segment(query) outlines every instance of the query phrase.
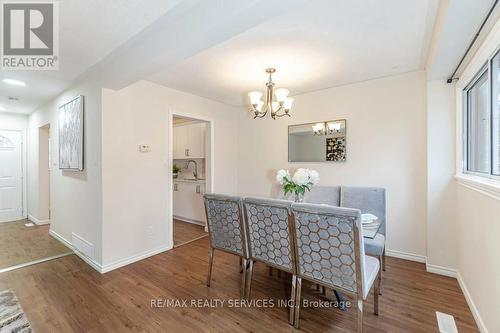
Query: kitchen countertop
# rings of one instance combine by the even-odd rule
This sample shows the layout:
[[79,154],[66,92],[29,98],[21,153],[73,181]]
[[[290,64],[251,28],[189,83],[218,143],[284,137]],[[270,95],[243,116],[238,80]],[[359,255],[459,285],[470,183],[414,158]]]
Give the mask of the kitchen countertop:
[[201,184],[205,184],[206,180],[204,179],[193,180],[189,179],[175,178],[173,180],[175,184],[175,182],[188,183]]

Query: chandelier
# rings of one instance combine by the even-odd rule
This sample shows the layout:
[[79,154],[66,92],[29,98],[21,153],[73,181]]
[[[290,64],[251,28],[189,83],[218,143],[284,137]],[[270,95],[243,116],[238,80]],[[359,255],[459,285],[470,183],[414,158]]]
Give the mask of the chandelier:
[[253,91],[248,93],[254,114],[254,118],[264,118],[269,111],[272,118],[275,119],[278,117],[291,116],[289,113],[294,99],[289,97],[288,98],[289,90],[284,88],[281,88],[274,90],[275,85],[272,80],[272,74],[277,71],[273,68],[267,68],[265,72],[269,74],[269,79],[266,85],[266,98],[265,102],[261,100],[263,93],[259,91]]

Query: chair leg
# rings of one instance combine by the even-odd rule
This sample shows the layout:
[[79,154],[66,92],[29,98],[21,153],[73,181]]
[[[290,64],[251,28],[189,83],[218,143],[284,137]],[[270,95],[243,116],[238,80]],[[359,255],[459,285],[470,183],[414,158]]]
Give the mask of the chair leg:
[[292,279],[291,298],[291,303],[289,317],[289,323],[290,325],[294,325],[295,313],[296,292],[296,286],[297,276],[293,274]]
[[316,291],[318,291],[319,293],[320,289],[320,285],[318,284],[316,284]]
[[385,271],[386,271],[386,261],[385,246],[383,251],[382,258],[383,258],[382,265],[382,270]]
[[210,287],[211,279],[212,269],[214,253],[215,249],[213,248],[211,248],[209,254],[208,274],[207,279],[207,286]]
[[326,295],[326,288],[323,286],[321,286],[321,293],[322,295]]
[[378,277],[378,281],[379,285],[378,292],[379,295],[382,295],[382,287],[381,289],[382,281],[382,270],[386,271],[385,270],[383,267],[385,262],[385,258],[383,254],[379,257],[379,258],[381,265],[381,269],[379,270]]
[[253,276],[254,264],[255,264],[253,260],[250,259],[248,262],[248,266],[246,280],[246,294],[245,298],[250,300],[251,286]]
[[357,303],[358,307],[358,312],[357,327],[357,331],[358,333],[362,333],[363,329],[363,300],[359,298],[358,299]]
[[240,257],[240,260],[242,264],[241,267],[243,273],[240,275],[242,275],[241,280],[242,278],[240,290],[241,289],[240,293],[240,297],[243,298],[245,297],[246,291],[246,287],[247,269],[247,264],[248,260]]
[[301,283],[302,279],[299,277],[297,277],[296,282],[296,291],[295,304],[294,323],[294,327],[298,329],[299,327],[300,315],[301,295]]
[[380,286],[381,280],[380,278],[381,274],[381,270],[379,270],[378,274],[378,278],[376,282],[375,281],[374,292],[374,314],[378,316],[379,314],[379,302]]

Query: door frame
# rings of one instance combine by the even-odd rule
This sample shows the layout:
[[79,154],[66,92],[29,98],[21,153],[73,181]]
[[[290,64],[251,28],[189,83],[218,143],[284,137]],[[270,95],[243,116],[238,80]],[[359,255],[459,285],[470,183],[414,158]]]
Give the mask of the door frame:
[[[167,209],[168,213],[167,220],[167,231],[169,235],[168,239],[169,243],[169,248],[173,248],[173,174],[172,170],[173,164],[173,120],[174,116],[196,120],[200,120],[207,123],[207,133],[205,137],[209,139],[209,143],[205,142],[206,158],[206,174],[205,193],[215,192],[214,175],[214,136],[215,128],[214,119],[203,114],[188,112],[177,110],[168,110],[168,155],[167,162],[168,188]],[[207,231],[207,226],[205,226],[205,230]]]
[[[21,188],[22,194],[22,214],[21,219],[27,219],[27,146],[27,128],[9,127],[1,127],[0,130],[20,132],[21,134],[21,154],[22,182]],[[0,223],[16,221],[17,220],[5,220],[7,221],[0,220]]]

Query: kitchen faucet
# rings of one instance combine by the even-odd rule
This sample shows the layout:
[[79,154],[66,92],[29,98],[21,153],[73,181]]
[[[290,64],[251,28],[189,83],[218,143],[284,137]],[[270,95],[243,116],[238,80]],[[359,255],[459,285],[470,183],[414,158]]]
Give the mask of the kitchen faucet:
[[196,180],[197,178],[198,180],[198,165],[196,161],[194,160],[188,160],[186,164],[186,169],[190,168],[189,167],[189,165],[192,161],[194,163],[195,167],[195,172],[194,170],[193,174]]

